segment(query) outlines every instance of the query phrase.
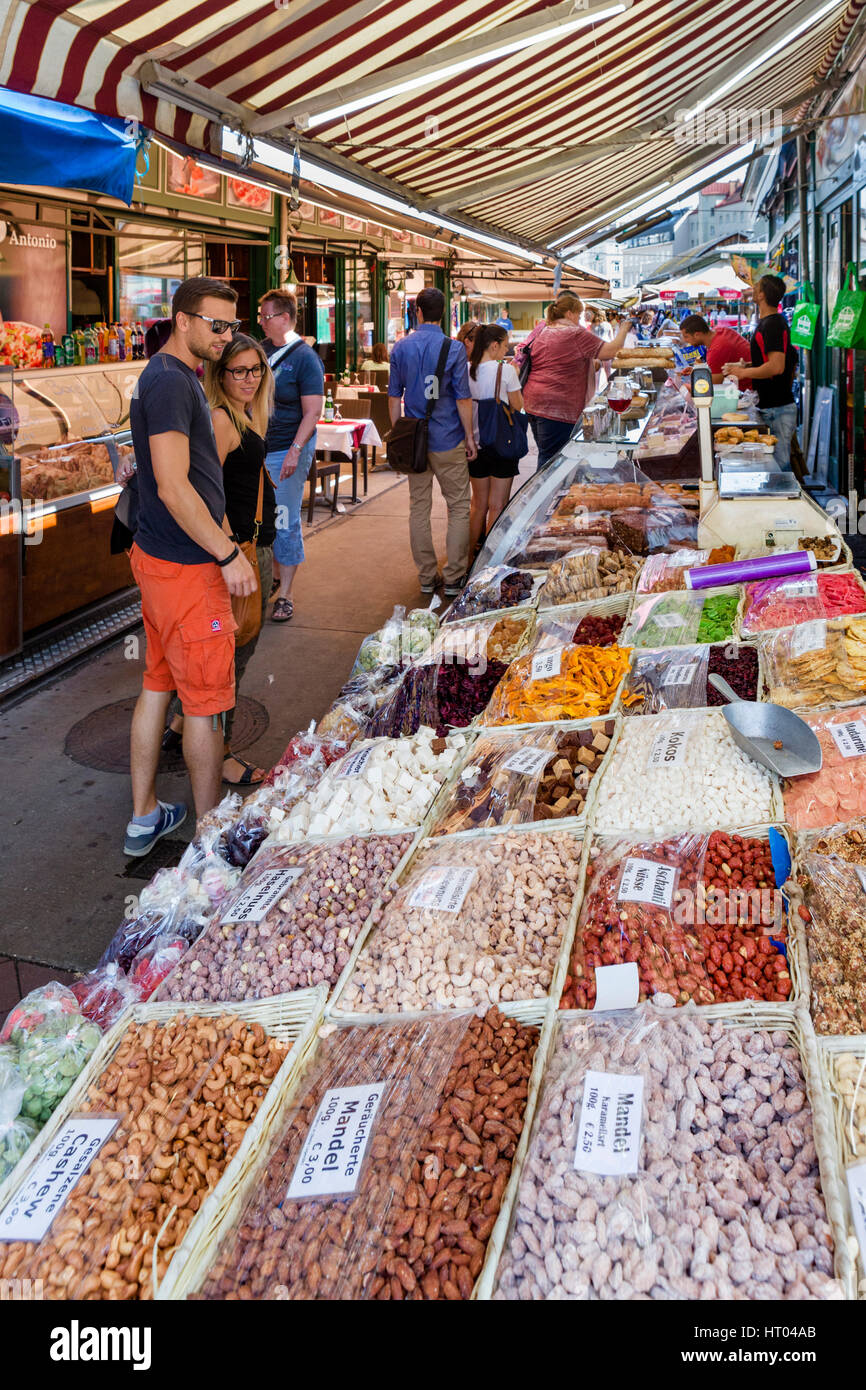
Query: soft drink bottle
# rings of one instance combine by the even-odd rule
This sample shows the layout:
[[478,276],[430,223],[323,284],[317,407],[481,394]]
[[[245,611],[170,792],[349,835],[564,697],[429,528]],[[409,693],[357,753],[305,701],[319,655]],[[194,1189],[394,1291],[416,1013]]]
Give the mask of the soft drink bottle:
[[84,365],[86,360],[85,355],[85,335],[83,330],[79,328],[73,331],[74,347],[74,361],[75,365]]
[[96,329],[93,325],[89,325],[84,333],[85,355],[85,364],[90,365],[98,363],[99,359],[99,343]]
[[65,333],[62,340],[66,366],[72,366],[75,362],[75,343],[72,333]]
[[42,362],[44,367],[55,367],[55,348],[53,332],[49,323],[46,322],[41,335],[42,351]]

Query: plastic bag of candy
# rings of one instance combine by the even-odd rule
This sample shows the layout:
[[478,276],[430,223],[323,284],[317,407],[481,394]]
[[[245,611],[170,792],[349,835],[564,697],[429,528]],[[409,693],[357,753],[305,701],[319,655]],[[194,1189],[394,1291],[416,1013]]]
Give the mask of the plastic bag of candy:
[[72,991],[59,982],[51,981],[46,985],[31,991],[11,1010],[0,1032],[0,1043],[11,1042],[19,1047],[28,1033],[55,1016],[77,1014],[79,1010],[78,1002]]
[[132,981],[127,978],[115,962],[95,969],[74,983],[71,988],[79,1003],[82,1015],[105,1031],[112,1025],[126,1008],[140,1001],[142,996]]

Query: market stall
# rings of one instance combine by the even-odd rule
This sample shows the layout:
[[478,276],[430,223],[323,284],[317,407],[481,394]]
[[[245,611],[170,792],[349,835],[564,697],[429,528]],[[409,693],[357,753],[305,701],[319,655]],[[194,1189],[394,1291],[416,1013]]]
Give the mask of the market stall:
[[[0,1148],[0,1222],[11,1220],[15,1238],[0,1244],[0,1270],[45,1280],[46,1297],[306,1299],[843,1299],[866,1295],[866,1254],[857,1215],[863,1189],[866,814],[856,769],[866,753],[866,590],[829,518],[802,494],[779,500],[654,482],[616,441],[575,439],[512,498],[463,592],[446,613],[401,610],[362,643],[342,692],[316,728],[295,736],[264,784],[244,802],[234,794],[201,821],[179,866],[158,872],[92,972],[73,987],[39,990],[11,1014],[0,1037],[0,1101],[9,1117]],[[159,1097],[149,1078],[166,1075],[190,1049],[182,1099],[161,1130],[170,1164],[122,1118],[55,1219],[22,1203],[69,1124],[112,1117],[138,1075],[147,1116]],[[770,771],[735,742],[711,679],[720,674],[749,700],[776,699],[805,713],[824,750],[820,771],[795,780]],[[600,1097],[624,1142],[615,1145],[589,1123]],[[350,1128],[352,1154],[323,1165],[320,1156]],[[635,1235],[634,1202],[652,1225],[652,1241]],[[158,1254],[143,1257],[161,1220]]]

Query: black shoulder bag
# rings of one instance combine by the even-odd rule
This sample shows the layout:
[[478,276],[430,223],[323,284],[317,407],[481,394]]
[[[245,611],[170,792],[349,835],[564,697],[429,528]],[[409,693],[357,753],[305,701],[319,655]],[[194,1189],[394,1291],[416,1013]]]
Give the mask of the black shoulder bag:
[[436,388],[427,403],[425,414],[422,418],[403,417],[395,423],[385,436],[388,465],[394,470],[405,474],[426,472],[428,465],[428,442],[429,422],[435,405],[441,394],[442,381],[451,341],[446,337],[440,352],[435,375]]

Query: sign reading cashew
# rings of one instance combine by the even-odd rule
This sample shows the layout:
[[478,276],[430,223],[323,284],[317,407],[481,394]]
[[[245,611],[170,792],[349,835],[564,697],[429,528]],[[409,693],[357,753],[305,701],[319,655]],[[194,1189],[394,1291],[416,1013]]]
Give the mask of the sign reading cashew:
[[41,1241],[78,1181],[120,1122],[120,1117],[104,1118],[83,1115],[70,1118],[49,1147],[39,1158],[0,1215],[0,1241]]

